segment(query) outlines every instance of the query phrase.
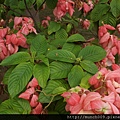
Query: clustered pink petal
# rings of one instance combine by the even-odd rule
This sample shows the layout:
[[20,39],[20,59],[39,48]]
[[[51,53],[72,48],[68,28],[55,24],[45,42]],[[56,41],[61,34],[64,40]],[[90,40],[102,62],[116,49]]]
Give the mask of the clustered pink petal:
[[45,20],[42,20],[42,25],[45,29],[49,24],[49,22],[51,19],[48,15]]
[[71,88],[69,91],[65,92],[61,95],[67,103],[65,109],[67,110],[65,111],[70,111],[71,114],[120,114],[120,77],[120,66],[115,64],[112,65],[113,70],[110,70],[106,68],[102,68],[93,76],[89,79],[89,82],[91,86],[94,91],[94,92],[87,90],[78,86],[74,88]]
[[71,17],[73,15],[74,9],[73,10],[74,6],[74,2],[71,0],[58,0],[57,5],[53,11],[53,13],[57,20],[61,20],[62,17],[65,16],[66,13],[68,12],[70,15]]
[[36,89],[40,90],[40,85],[39,87],[38,82],[36,78],[34,78],[28,83],[27,88],[27,90],[19,95],[19,98],[22,98],[28,100],[32,109],[31,114],[41,114],[42,110],[42,105],[38,100],[38,95],[39,95],[36,90]]
[[100,40],[99,42],[101,46],[105,49],[106,53],[107,53],[105,58],[102,60],[101,64],[103,64],[103,66],[110,66],[115,63],[115,56],[116,54],[120,55],[120,48],[119,44],[120,46],[120,42],[117,37],[118,36],[113,35],[109,35],[111,34],[107,31],[110,30],[114,30],[116,29],[112,26],[107,24],[103,24],[105,25],[99,27],[98,34],[98,36]]
[[9,27],[3,28],[0,29],[0,61],[4,59],[12,54],[16,53],[18,51],[19,47],[20,46],[24,48],[28,48],[29,47],[26,41],[27,41],[26,37],[24,36],[27,35],[32,32],[35,32],[33,33],[37,34],[36,29],[34,27],[34,23],[32,19],[31,18],[23,17],[15,17],[14,20],[14,29],[18,30],[16,31],[18,32],[14,33],[12,31],[11,32]]

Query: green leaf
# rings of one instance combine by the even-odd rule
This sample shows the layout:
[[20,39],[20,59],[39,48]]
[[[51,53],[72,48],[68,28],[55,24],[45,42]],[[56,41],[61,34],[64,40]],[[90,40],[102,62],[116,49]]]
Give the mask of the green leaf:
[[40,61],[42,62],[46,65],[49,66],[49,62],[48,57],[47,59],[45,55],[38,55],[34,58],[38,61],[38,60],[42,60]]
[[3,83],[7,85],[8,83],[9,77],[12,71],[15,67],[16,66],[14,66],[10,67],[7,71],[8,72],[5,72],[3,79]]
[[63,45],[66,41],[66,39],[53,39],[55,40],[51,40],[50,44],[55,46],[57,48],[62,48]]
[[46,0],[46,2],[47,6],[51,9],[54,9],[56,6],[58,0]]
[[48,78],[49,78],[50,71],[49,67],[42,63],[40,64],[36,64],[33,69],[33,76],[37,79],[40,86],[40,87],[44,88],[46,86]]
[[67,78],[67,76],[70,71],[72,67],[72,64],[60,62],[53,61],[55,62],[50,63],[50,78],[52,79],[56,79]]
[[67,113],[65,109],[66,103],[67,102],[63,102],[63,99],[61,99],[56,103],[55,107],[55,111],[56,111],[60,114],[67,114],[68,112]]
[[106,55],[106,51],[102,48],[98,46],[93,45],[91,46],[87,46],[81,50],[78,56],[78,57],[82,57],[83,60],[88,60],[93,62],[97,62],[103,59]]
[[2,104],[0,106],[0,114],[3,114],[1,113],[6,114],[30,114],[31,110],[31,108],[29,102],[27,100],[16,98],[12,99],[5,100],[3,103],[2,101]]
[[53,33],[53,32],[57,32],[61,27],[59,23],[52,21],[51,21],[48,27],[48,33],[49,35]]
[[65,43],[62,48],[64,50],[70,51],[71,52],[77,57],[81,49],[81,46],[73,43]]
[[36,3],[37,5],[37,9],[39,9],[43,3],[45,1],[43,0],[37,0]]
[[81,35],[77,33],[72,35],[67,39],[67,42],[76,42],[81,41],[82,42],[86,41],[84,37]]
[[63,49],[59,50],[54,50],[48,53],[47,56],[49,59],[61,61],[70,63],[74,63],[76,58],[74,54],[72,52],[65,50],[61,50]]
[[55,34],[55,38],[58,39],[67,39],[68,35],[66,31],[64,30],[66,29],[62,29],[58,30]]
[[33,64],[29,62],[24,62],[26,63],[22,63],[16,66],[13,70],[9,77],[8,84],[8,90],[10,94],[11,97],[13,98],[14,97],[22,91],[26,86],[32,76],[33,68]]
[[120,0],[112,0],[110,4],[112,14],[116,17],[118,17],[120,14]]
[[[52,101],[56,100],[56,98],[58,99],[62,98],[56,95],[59,95],[68,90],[69,88],[67,82],[64,80],[49,80],[48,84],[47,85],[42,91],[39,96],[39,101],[43,103],[49,103],[52,97],[55,96],[57,97]],[[46,98],[47,96],[47,100]]]
[[107,24],[114,26],[115,28],[116,26],[116,19],[112,14],[110,11],[109,13],[108,13],[104,15],[103,16],[100,20],[99,22],[99,26],[102,26],[104,24],[102,23]]
[[98,73],[98,68],[97,67],[92,61],[84,60],[80,62],[80,64],[84,70],[85,70],[90,73],[95,74],[97,71]]
[[90,79],[92,75],[91,75],[87,73],[85,75],[81,80],[80,86],[83,88],[87,89],[90,88],[91,85],[89,83],[89,79]]
[[31,58],[29,53],[25,52],[18,52],[16,53],[11,55],[5,59],[0,63],[0,65],[4,66],[11,65],[15,65],[20,63],[25,62],[29,60],[31,59],[29,58]]
[[110,8],[111,7],[107,4],[96,4],[94,9],[92,10],[91,15],[91,19],[95,22],[101,19],[103,15],[107,13]]
[[37,55],[42,54],[44,54],[47,50],[47,42],[45,36],[38,34],[31,42],[30,50],[33,52],[36,52]]
[[78,65],[77,65],[73,66],[73,67],[68,75],[68,82],[70,86],[70,87],[74,87],[78,85],[79,85],[81,80],[84,75],[83,69]]
[[110,0],[100,0],[99,3],[106,3]]

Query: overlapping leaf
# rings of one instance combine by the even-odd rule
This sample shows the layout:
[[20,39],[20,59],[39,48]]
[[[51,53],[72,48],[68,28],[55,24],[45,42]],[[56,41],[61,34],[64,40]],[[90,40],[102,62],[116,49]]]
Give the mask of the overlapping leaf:
[[107,4],[96,4],[94,9],[92,10],[91,15],[91,19],[95,22],[101,19],[103,15],[107,13],[110,8],[111,7]]
[[83,69],[78,65],[77,65],[73,66],[73,67],[68,75],[68,82],[70,86],[70,87],[74,87],[78,85],[79,85],[81,80],[84,75]]
[[112,0],[110,4],[112,14],[116,17],[118,17],[120,14],[120,0]]
[[106,55],[106,51],[102,48],[98,46],[93,45],[91,46],[87,46],[81,50],[78,56],[78,57],[82,57],[83,60],[88,60],[93,62],[97,62],[103,59]]
[[81,51],[81,46],[73,43],[65,43],[62,48],[64,50],[70,51],[71,52],[76,56],[78,56],[80,49]]
[[23,62],[25,63],[21,63],[15,67],[9,77],[8,84],[8,90],[10,94],[11,97],[13,98],[14,97],[22,91],[26,86],[32,76],[33,70],[33,64],[29,62]]
[[67,76],[71,69],[73,65],[68,63],[58,62],[55,61],[51,63],[50,66],[50,78],[52,79],[56,79],[67,78]]
[[49,59],[61,61],[70,63],[74,63],[76,58],[74,54],[72,52],[65,50],[61,50],[63,49],[59,50],[54,50],[48,53],[47,56]]
[[98,68],[97,67],[92,61],[84,60],[80,62],[80,64],[84,70],[85,70],[90,73],[95,74],[97,71],[98,73]]
[[53,96],[56,98],[52,101],[62,98],[60,96],[56,96],[60,94],[61,94],[69,89],[67,82],[64,80],[59,80],[55,79],[57,80],[49,80],[48,85],[41,91],[44,91],[40,93],[39,97],[39,101],[43,103],[49,103]]
[[85,38],[81,35],[77,33],[72,35],[67,39],[67,42],[72,42],[85,41]]
[[40,87],[44,88],[46,86],[48,78],[49,78],[50,71],[49,67],[42,63],[40,64],[36,64],[33,69],[33,76],[37,79],[40,86]]
[[31,58],[29,53],[25,52],[18,52],[14,54],[13,54],[5,59],[0,63],[0,65],[4,66],[11,65],[15,65],[20,63],[25,62],[29,60],[31,59],[29,58]]
[[48,33],[49,35],[53,33],[58,31],[61,27],[59,23],[52,21],[51,21],[48,27]]
[[44,54],[47,50],[47,42],[45,36],[43,36],[39,34],[31,41],[31,47],[30,48],[31,52],[36,52],[36,54]]
[[29,114],[31,112],[31,108],[29,102],[27,100],[16,98],[12,99],[5,100],[3,103],[2,101],[2,104],[0,106],[0,114]]

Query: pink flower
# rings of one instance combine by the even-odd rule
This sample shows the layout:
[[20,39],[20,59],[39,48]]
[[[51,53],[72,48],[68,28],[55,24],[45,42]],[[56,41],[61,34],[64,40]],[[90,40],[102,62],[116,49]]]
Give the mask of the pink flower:
[[90,21],[87,19],[86,18],[83,22],[83,28],[87,30],[89,29],[90,25]]
[[106,33],[101,37],[100,42],[102,45],[104,42],[108,42],[108,41],[110,37],[110,33],[106,32],[108,33]]
[[30,102],[30,106],[32,107],[36,107],[38,103],[38,96],[34,94],[33,94],[31,99]]
[[73,7],[74,3],[72,0],[58,0],[57,5],[54,10],[53,13],[55,17],[59,20],[62,18],[60,17],[63,17],[68,11],[71,17],[72,16],[74,11]]
[[39,86],[38,83],[37,79],[35,78],[34,78],[28,83],[27,88],[32,87],[37,88]]
[[31,114],[41,114],[43,107],[42,109],[42,104],[39,102],[37,106],[32,110]]
[[17,52],[18,50],[18,46],[16,45],[8,44],[7,47],[10,54],[13,54]]
[[48,15],[45,20],[42,20],[42,25],[45,29],[49,24],[49,22],[51,19]]
[[0,38],[4,38],[7,34],[9,28],[4,28],[0,29]]
[[23,98],[24,99],[29,100],[31,96],[32,95],[36,92],[35,91],[34,87],[32,87],[28,89],[24,92],[19,95],[19,98]]
[[86,110],[91,110],[92,108],[91,103],[90,105],[91,101],[97,100],[101,100],[101,95],[99,93],[95,92],[90,92],[90,94],[89,92],[84,100],[83,105],[83,109]]
[[79,103],[80,99],[80,96],[76,93],[72,93],[70,97],[67,101],[67,103],[71,105],[72,106],[73,106]]
[[19,30],[20,28],[20,24],[21,26],[22,20],[24,18],[20,17],[15,17],[14,20],[14,29]]
[[86,15],[91,9],[89,5],[85,2],[83,2],[83,7],[84,15]]

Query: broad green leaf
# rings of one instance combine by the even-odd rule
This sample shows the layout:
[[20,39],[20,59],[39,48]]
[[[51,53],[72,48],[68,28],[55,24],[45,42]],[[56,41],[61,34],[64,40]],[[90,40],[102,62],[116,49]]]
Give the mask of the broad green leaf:
[[112,14],[116,17],[118,17],[120,14],[120,0],[112,0],[110,4]]
[[64,50],[70,51],[71,52],[77,57],[81,49],[81,46],[73,43],[65,43],[62,48]]
[[54,50],[48,53],[47,56],[49,59],[61,61],[70,63],[74,63],[76,58],[74,54],[72,52],[65,50],[61,50],[63,49],[59,50]]
[[68,114],[68,111],[67,113],[65,109],[66,103],[67,102],[63,102],[63,99],[61,99],[56,103],[55,107],[55,111],[56,111],[60,114]]
[[56,79],[67,78],[67,76],[71,69],[73,65],[69,63],[66,63],[54,61],[55,62],[50,63],[50,78],[52,79]]
[[46,0],[46,3],[49,8],[54,9],[56,6],[58,0]]
[[70,86],[70,87],[74,87],[78,85],[79,85],[81,80],[84,75],[84,71],[83,70],[79,65],[77,65],[73,66],[73,67],[69,73],[68,76],[68,82]]
[[20,63],[25,62],[29,60],[31,59],[29,58],[31,58],[29,53],[25,52],[18,52],[16,53],[11,55],[5,59],[0,63],[0,65],[4,66],[11,65],[15,65]]
[[45,36],[38,34],[31,42],[30,50],[33,52],[36,52],[37,55],[42,54],[44,54],[47,50],[47,42]]
[[43,103],[49,103],[52,97],[55,96],[57,97],[53,100],[53,101],[57,99],[59,99],[62,97],[56,95],[59,95],[68,90],[69,88],[67,82],[64,80],[59,80],[55,79],[57,80],[49,80],[47,85],[42,91],[39,96],[39,101]]
[[67,39],[68,35],[66,31],[64,30],[66,29],[62,29],[58,30],[55,34],[55,38],[58,39]]
[[48,78],[49,78],[50,70],[50,68],[44,64],[42,63],[40,64],[36,64],[33,69],[33,76],[37,79],[40,86],[40,87],[44,88],[46,86]]
[[80,62],[80,64],[84,70],[85,70],[90,73],[95,74],[97,71],[98,73],[98,68],[97,67],[92,61],[84,60]]
[[3,79],[3,83],[7,85],[8,83],[9,77],[12,71],[15,67],[16,66],[13,66],[9,68],[5,73]]
[[48,27],[48,33],[49,35],[53,33],[53,32],[57,32],[61,27],[59,23],[52,21],[51,21]]
[[110,8],[111,7],[107,4],[96,4],[94,9],[92,10],[91,15],[91,19],[95,22],[101,19],[103,15],[107,13]]
[[57,48],[62,48],[63,45],[66,41],[66,39],[53,39],[55,40],[51,40],[50,44],[56,47]]
[[37,55],[35,58],[38,62],[39,60],[45,64],[45,65],[49,66],[49,62],[48,57],[47,59],[45,55]]
[[5,100],[4,102],[1,103],[3,104],[0,104],[0,114],[3,114],[1,113],[6,114],[30,114],[31,110],[31,108],[29,102],[27,100],[16,98],[12,99]]
[[111,25],[115,27],[116,27],[116,19],[112,14],[110,11],[109,13],[108,13],[104,15],[103,15],[99,22],[100,27],[102,25],[104,24],[102,23]]
[[8,84],[8,90],[10,94],[11,97],[13,98],[14,97],[22,91],[26,86],[32,76],[33,70],[33,64],[29,62],[25,62],[23,63],[22,63],[16,66],[11,73],[9,77]]
[[81,41],[82,42],[86,41],[84,37],[81,35],[77,33],[72,35],[67,39],[67,42],[76,42]]
[[81,80],[80,86],[83,88],[87,89],[90,88],[91,85],[89,83],[89,79],[90,79],[92,75],[91,75],[87,73],[85,75]]
[[81,56],[83,60],[88,60],[93,62],[97,62],[103,59],[106,55],[106,51],[102,48],[98,46],[93,45],[91,46],[87,46],[81,50],[78,56],[79,57],[81,58]]

